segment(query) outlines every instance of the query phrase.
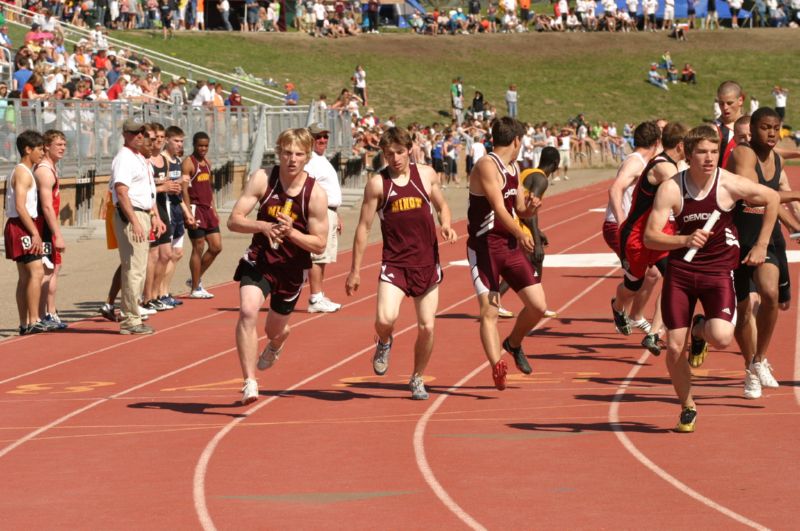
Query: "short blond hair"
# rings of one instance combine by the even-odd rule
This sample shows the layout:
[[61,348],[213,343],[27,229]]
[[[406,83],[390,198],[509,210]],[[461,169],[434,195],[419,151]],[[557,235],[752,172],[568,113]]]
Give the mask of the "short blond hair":
[[310,155],[314,144],[314,140],[307,128],[295,128],[293,129],[288,129],[281,132],[276,142],[275,149],[277,154],[280,154],[284,147],[296,144],[301,147],[308,157]]
[[715,127],[708,125],[701,125],[690,130],[684,138],[684,151],[690,156],[701,141],[709,141],[719,146],[721,141],[718,131]]

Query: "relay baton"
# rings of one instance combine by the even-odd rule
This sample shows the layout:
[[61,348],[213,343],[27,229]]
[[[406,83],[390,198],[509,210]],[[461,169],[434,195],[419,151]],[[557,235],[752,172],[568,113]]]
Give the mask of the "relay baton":
[[[702,228],[703,231],[710,232],[713,227],[719,219],[720,215],[721,215],[719,211],[715,209],[710,215]],[[697,247],[690,247],[684,256],[684,260],[691,263],[693,259],[699,248]]]

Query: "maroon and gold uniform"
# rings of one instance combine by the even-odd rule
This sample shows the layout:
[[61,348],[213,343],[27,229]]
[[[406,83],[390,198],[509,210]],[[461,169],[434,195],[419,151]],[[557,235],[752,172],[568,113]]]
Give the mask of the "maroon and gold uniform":
[[735,323],[736,301],[733,283],[733,271],[739,262],[739,246],[737,230],[734,221],[734,207],[724,210],[717,202],[720,172],[717,168],[713,183],[706,196],[695,198],[686,185],[687,176],[685,171],[678,174],[682,203],[681,210],[674,216],[678,235],[688,235],[701,228],[714,210],[720,211],[721,215],[704,247],[699,249],[692,262],[684,261],[685,248],[670,251],[662,298],[662,310],[665,324],[668,329],[688,328],[697,301],[702,302],[706,319],[716,318]]
[[[14,188],[11,184],[11,177],[7,181],[5,198],[6,208],[6,224],[4,230],[4,242],[6,257],[11,260],[25,263],[33,260],[40,259],[41,255],[33,255],[32,234],[26,229],[19,216],[16,206],[16,193]],[[42,230],[41,218],[37,217],[38,211],[38,190],[31,170],[26,166],[20,163],[19,166],[30,173],[32,184],[26,195],[25,202],[25,210],[32,219],[40,235]]]
[[403,186],[397,185],[386,170],[382,174],[383,195],[381,205],[378,210],[383,241],[382,262],[379,280],[395,285],[408,296],[415,297],[421,296],[442,281],[443,275],[439,262],[438,243],[432,205],[430,198],[424,187],[416,163],[409,163],[409,181]]
[[[487,198],[470,192],[468,212],[468,230],[467,253],[474,287],[477,294],[499,291],[501,275],[515,292],[528,286],[538,284],[539,280],[532,265],[525,255],[516,238],[505,226],[495,221],[495,214]],[[502,162],[493,152],[489,156],[503,177],[502,192],[505,210],[513,217],[520,177],[515,163],[512,172],[507,170]]]
[[[196,172],[191,178],[189,186],[189,194],[190,202],[194,210],[193,214],[198,224],[196,229],[189,229],[190,238],[202,237],[206,234],[210,233],[219,232],[219,221],[212,208],[213,192],[211,180],[211,169],[207,159],[198,160],[193,154],[190,157]],[[199,231],[199,233],[192,231]]]
[[[266,296],[271,293],[270,308],[281,314],[289,314],[294,308],[311,265],[311,253],[287,239],[275,248],[271,246],[269,238],[262,233],[255,233],[252,238],[251,243],[237,268],[234,279],[244,284],[258,285]],[[279,167],[275,165],[270,174],[267,188],[259,204],[257,220],[278,223],[277,213],[281,211],[287,199],[291,198],[293,202],[290,215],[293,220],[293,228],[308,235],[308,205],[316,180],[307,176],[299,194],[291,197],[286,194],[281,185],[279,178]]]

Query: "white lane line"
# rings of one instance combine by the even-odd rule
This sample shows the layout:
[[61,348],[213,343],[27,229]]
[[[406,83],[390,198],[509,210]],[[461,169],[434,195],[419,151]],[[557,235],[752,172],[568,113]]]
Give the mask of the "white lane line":
[[[250,416],[274,401],[282,395],[275,395],[242,413],[241,417],[234,419],[214,436],[203,451],[196,466],[193,481],[193,493],[195,510],[203,529],[207,531],[216,530],[214,523],[207,506],[205,491],[205,481],[209,462],[221,440],[240,423]],[[373,344],[356,352],[287,388],[284,392],[292,391],[342,366],[367,352],[374,350],[375,346]],[[474,293],[469,296],[439,311],[438,313],[446,312],[474,298]],[[406,333],[417,328],[417,324],[415,323],[393,333],[395,337]]]
[[[449,510],[466,525],[475,531],[487,529],[456,503],[437,479],[428,462],[425,451],[424,443],[425,431],[430,419],[452,393],[456,391],[479,373],[490,365],[487,360],[438,397],[422,416],[416,424],[413,439],[413,444],[417,465],[424,479],[437,497],[445,506]],[[556,311],[561,314],[572,305],[594,289],[601,283],[612,276],[619,268],[614,268],[584,290]],[[534,330],[538,329],[551,319],[545,318],[538,323]]]
[[[0,450],[0,459],[7,454],[28,441],[76,416],[97,406],[126,395],[147,386],[165,379],[200,365],[236,350],[236,347],[232,347],[154,378],[150,380],[109,396],[95,400],[83,407],[69,413],[27,434]],[[327,314],[321,313],[300,321],[292,326],[295,328],[306,323],[314,321],[325,316]],[[342,306],[346,308],[376,297],[377,293],[373,293]],[[263,340],[267,336],[261,336],[258,341]]]
[[637,460],[643,465],[679,491],[708,507],[715,510],[744,525],[759,530],[767,530],[770,529],[737,513],[701,494],[671,475],[653,462],[635,446],[620,427],[619,410],[620,403],[626,391],[650,355],[649,351],[644,351],[637,363],[630,371],[617,390],[610,405],[608,419],[616,436],[625,449]]

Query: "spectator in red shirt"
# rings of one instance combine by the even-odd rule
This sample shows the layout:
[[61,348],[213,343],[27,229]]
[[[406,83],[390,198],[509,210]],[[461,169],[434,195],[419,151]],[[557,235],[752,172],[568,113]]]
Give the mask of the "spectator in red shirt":
[[124,92],[125,88],[128,84],[130,80],[130,78],[127,74],[120,77],[115,84],[111,86],[107,93],[108,100],[113,101],[121,98]]

